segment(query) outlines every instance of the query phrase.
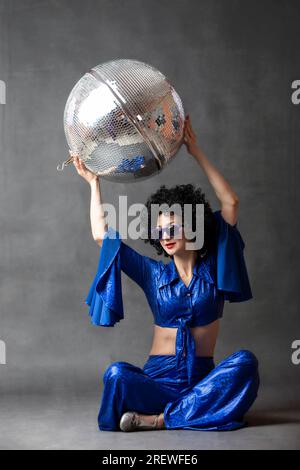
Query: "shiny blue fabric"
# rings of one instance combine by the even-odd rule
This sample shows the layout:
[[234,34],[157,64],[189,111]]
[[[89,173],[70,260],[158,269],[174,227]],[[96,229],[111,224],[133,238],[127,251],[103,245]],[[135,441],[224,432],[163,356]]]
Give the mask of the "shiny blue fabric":
[[252,298],[252,294],[243,252],[245,245],[236,225],[232,226],[225,221],[219,210],[214,212],[216,223],[216,232],[215,249],[205,258],[197,262],[193,269],[193,277],[188,287],[184,284],[179,275],[173,259],[167,264],[140,254],[121,239],[119,232],[110,227],[104,236],[96,275],[91,286],[85,302],[90,307],[89,312],[93,324],[100,326],[113,326],[124,317],[121,276],[121,270],[132,279],[143,289],[154,318],[154,324],[163,327],[176,327],[176,364],[179,369],[179,363],[184,356],[186,362],[189,382],[191,384],[195,358],[195,341],[190,331],[190,327],[206,325],[223,316],[224,301],[239,302]]
[[213,431],[232,430],[243,427],[247,424],[243,417],[256,398],[259,384],[258,362],[254,354],[247,350],[239,350],[223,360],[216,367],[212,357],[195,357],[191,385],[189,382],[186,362],[181,359],[177,368],[175,355],[149,355],[148,359],[142,368],[126,362],[114,362],[105,371],[103,378],[103,393],[98,418],[99,430],[116,431],[120,430],[119,424],[122,414],[128,411],[136,411],[143,414],[153,414],[164,413],[164,420],[166,429],[184,429]]

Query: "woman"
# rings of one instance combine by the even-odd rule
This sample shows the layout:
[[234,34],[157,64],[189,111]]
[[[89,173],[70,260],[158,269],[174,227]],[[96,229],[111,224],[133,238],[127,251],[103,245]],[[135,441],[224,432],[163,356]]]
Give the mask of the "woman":
[[121,361],[112,363],[105,371],[103,378],[104,389],[98,418],[99,430],[124,431],[159,429],[230,430],[245,426],[244,416],[256,398],[259,385],[258,362],[254,354],[244,349],[235,352],[215,366],[214,351],[225,300],[239,302],[253,298],[243,254],[244,243],[237,227],[239,203],[236,193],[198,147],[195,134],[187,115],[184,128],[184,142],[188,151],[196,160],[206,174],[220,202],[221,209],[213,212],[203,193],[190,184],[180,185],[167,189],[164,185],[148,199],[146,206],[149,217],[151,204],[193,204],[192,230],[194,230],[196,202],[204,205],[204,243],[200,250],[187,249],[186,244],[190,239],[185,231],[184,219],[176,211],[159,212],[154,230],[150,224],[151,236],[144,242],[150,242],[156,249],[158,253],[171,258],[171,262],[167,264],[142,255],[121,240],[119,233],[105,224],[98,178],[88,170],[80,159],[75,156],[73,161],[78,173],[91,185],[91,199],[90,212],[93,237],[101,248],[98,270],[85,301],[90,307],[90,314],[94,325],[112,326],[124,317],[122,298],[121,275],[122,270],[143,289],[154,317],[154,330],[153,341],[149,356],[143,368]]

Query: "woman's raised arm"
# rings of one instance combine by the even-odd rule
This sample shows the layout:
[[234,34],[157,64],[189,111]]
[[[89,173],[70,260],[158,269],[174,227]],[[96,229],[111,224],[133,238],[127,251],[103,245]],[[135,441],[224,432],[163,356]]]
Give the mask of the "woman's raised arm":
[[82,161],[78,156],[73,156],[73,163],[79,175],[83,177],[90,185],[91,192],[90,207],[90,214],[91,228],[93,239],[101,246],[105,232],[107,231],[107,225],[105,222],[104,210],[103,210],[101,193],[99,177],[86,168],[85,164]]
[[221,212],[225,221],[234,226],[237,222],[239,202],[238,196],[230,185],[202,151],[199,147],[196,140],[196,135],[192,128],[189,115],[187,115],[185,123],[185,127],[184,142],[188,151],[197,161],[207,176],[210,183],[215,191],[217,197],[221,204]]

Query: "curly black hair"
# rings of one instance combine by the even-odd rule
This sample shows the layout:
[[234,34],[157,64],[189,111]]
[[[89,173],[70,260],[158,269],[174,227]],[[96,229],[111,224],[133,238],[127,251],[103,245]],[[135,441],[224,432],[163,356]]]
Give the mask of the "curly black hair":
[[[188,184],[182,184],[167,188],[166,185],[161,185],[159,189],[154,193],[152,193],[145,204],[146,212],[146,218],[148,218],[147,229],[148,238],[144,238],[144,243],[149,243],[155,248],[158,255],[164,254],[165,257],[173,258],[173,255],[169,255],[162,247],[160,241],[151,238],[151,205],[154,204],[160,205],[167,204],[169,208],[174,204],[181,206],[182,222],[184,225],[184,204],[192,204],[192,230],[196,231],[196,204],[204,204],[204,243],[202,247],[198,252],[198,256],[200,256],[204,259],[210,254],[214,246],[216,230],[216,225],[214,216],[210,205],[200,187],[196,188],[194,184]],[[159,210],[158,215],[165,211]]]

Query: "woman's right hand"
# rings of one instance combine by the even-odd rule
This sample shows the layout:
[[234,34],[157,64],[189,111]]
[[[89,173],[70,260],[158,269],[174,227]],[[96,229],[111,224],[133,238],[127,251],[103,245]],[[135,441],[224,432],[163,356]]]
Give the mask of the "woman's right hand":
[[87,169],[85,165],[78,155],[71,154],[71,151],[70,154],[73,158],[73,163],[76,169],[78,174],[82,177],[83,177],[90,185],[93,181],[98,179],[98,176],[94,174],[94,173]]

